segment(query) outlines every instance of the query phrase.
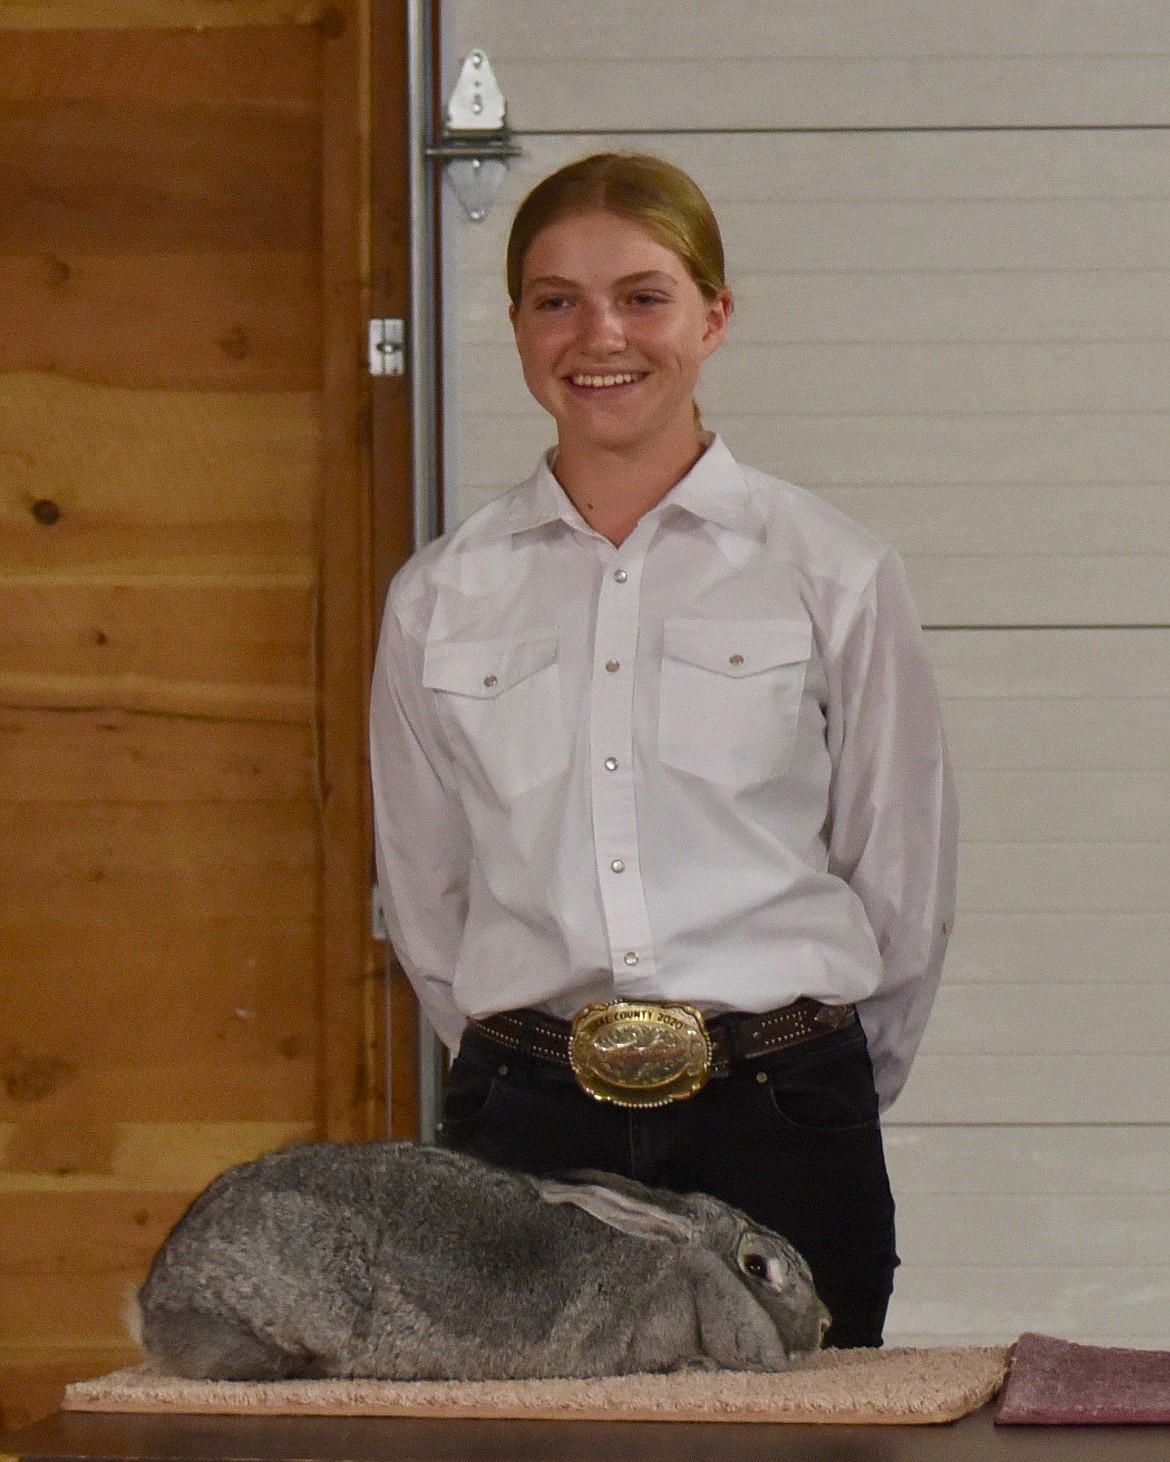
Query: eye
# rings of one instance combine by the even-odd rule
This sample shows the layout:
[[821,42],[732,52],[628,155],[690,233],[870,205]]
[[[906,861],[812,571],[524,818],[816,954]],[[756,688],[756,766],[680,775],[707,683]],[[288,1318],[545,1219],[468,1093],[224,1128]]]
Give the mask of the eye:
[[758,1254],[748,1254],[743,1261],[743,1267],[747,1273],[762,1281],[767,1278],[768,1268],[766,1259]]
[[554,312],[565,308],[569,302],[565,296],[559,295],[549,295],[537,300],[534,307],[538,310]]
[[641,307],[648,307],[668,303],[666,296],[660,293],[649,291],[640,291],[631,296],[632,303]]

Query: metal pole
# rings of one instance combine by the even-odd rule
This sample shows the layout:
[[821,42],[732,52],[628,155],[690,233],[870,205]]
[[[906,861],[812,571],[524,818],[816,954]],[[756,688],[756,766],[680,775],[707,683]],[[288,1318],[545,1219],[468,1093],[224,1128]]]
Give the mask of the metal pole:
[[433,539],[438,532],[437,480],[437,385],[435,289],[436,250],[432,163],[427,153],[433,142],[432,103],[434,80],[434,50],[428,0],[410,0],[408,7],[408,125],[410,213],[410,284],[411,288],[408,367],[411,381],[414,545],[418,549]]
[[[429,0],[409,0],[407,11],[408,130],[410,211],[410,315],[408,329],[408,368],[411,385],[413,508],[414,543],[417,550],[433,539],[438,531],[437,357],[435,347],[437,328],[435,304],[436,262],[435,215],[432,163],[427,151],[433,145],[434,43]],[[434,1031],[420,1010],[418,1034],[417,1090],[419,1139],[425,1143],[434,1140],[441,1111],[443,1049]]]

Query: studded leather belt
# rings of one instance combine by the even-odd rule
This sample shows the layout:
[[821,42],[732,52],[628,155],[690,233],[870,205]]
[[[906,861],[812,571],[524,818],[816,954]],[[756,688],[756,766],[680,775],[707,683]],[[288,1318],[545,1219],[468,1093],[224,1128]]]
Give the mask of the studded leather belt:
[[759,1014],[722,1014],[707,1022],[696,1008],[680,1004],[620,1001],[586,1006],[570,1023],[532,1009],[511,1010],[471,1021],[468,1030],[502,1051],[568,1068],[587,1092],[598,1099],[629,1107],[657,1106],[692,1096],[711,1078],[727,1077],[737,1060],[748,1060],[821,1038],[853,1025],[857,1019],[855,1005],[830,1006],[806,997],[792,1004]]

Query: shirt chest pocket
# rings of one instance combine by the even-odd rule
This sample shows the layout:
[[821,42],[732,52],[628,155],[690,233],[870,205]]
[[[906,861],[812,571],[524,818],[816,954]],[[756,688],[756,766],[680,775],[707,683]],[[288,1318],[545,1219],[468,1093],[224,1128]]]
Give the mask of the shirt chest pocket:
[[659,756],[665,764],[718,783],[741,787],[773,779],[786,771],[793,755],[806,671],[811,651],[811,625],[806,621],[773,620],[719,621],[672,619],[665,623],[659,711]]
[[563,771],[569,759],[561,702],[556,635],[538,634],[476,641],[436,641],[428,643],[424,654],[423,684],[434,693],[435,703],[457,760],[474,780],[484,781],[502,799],[511,799]]

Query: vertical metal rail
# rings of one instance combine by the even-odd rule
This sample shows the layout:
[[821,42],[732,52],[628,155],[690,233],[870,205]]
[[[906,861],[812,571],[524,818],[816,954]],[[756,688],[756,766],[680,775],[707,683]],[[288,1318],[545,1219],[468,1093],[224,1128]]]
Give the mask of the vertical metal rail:
[[[414,543],[416,549],[431,541],[438,533],[438,463],[436,266],[435,209],[433,163],[428,151],[433,144],[433,102],[435,79],[435,38],[432,32],[430,0],[409,0],[407,11],[407,83],[410,215],[410,309],[407,359],[411,396],[413,507]],[[434,1138],[440,1116],[443,1062],[442,1045],[420,1010],[418,1028],[417,1093],[419,1139],[426,1143]]]
[[439,457],[437,440],[436,257],[433,163],[428,153],[433,143],[434,46],[428,0],[409,0],[407,21],[409,186],[410,198],[410,316],[408,328],[408,367],[411,385],[414,546],[418,548],[431,541],[438,532],[437,465]]

